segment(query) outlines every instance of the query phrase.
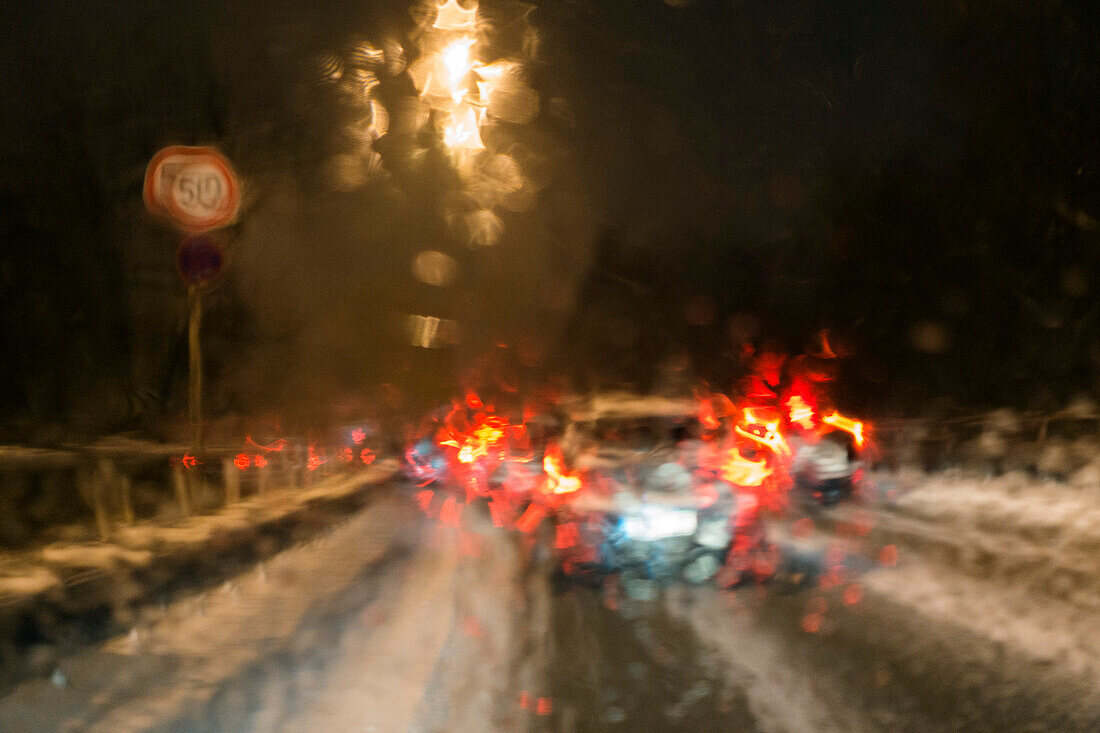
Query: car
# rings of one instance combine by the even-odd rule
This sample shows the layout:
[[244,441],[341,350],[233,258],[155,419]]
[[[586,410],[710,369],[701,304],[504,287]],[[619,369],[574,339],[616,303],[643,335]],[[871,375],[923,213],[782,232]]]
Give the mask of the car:
[[661,402],[658,411],[620,410],[611,414],[589,415],[569,426],[588,443],[579,451],[577,442],[570,446],[585,472],[587,488],[557,514],[556,522],[581,527],[576,545],[557,547],[563,575],[569,578],[596,580],[618,575],[628,595],[645,595],[652,584],[663,585],[677,580],[700,584],[711,580],[723,566],[733,540],[737,502],[734,487],[718,478],[699,473],[697,442],[684,439],[691,435],[693,416],[684,403]]
[[697,406],[692,399],[643,396],[626,393],[608,393],[573,402],[567,409],[568,421],[564,429],[561,441],[563,455],[570,464],[580,469],[602,468],[608,469],[645,459],[652,451],[673,446],[682,435],[692,430],[698,421],[696,417]]
[[799,439],[792,439],[792,462],[789,470],[794,483],[794,490],[804,499],[808,498],[826,507],[833,506],[853,496],[862,475],[861,448],[854,437],[848,433],[837,429]]

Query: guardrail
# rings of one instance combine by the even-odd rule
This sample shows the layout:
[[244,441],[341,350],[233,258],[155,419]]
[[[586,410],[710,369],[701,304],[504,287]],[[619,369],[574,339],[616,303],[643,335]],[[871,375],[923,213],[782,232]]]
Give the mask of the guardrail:
[[79,533],[81,527],[92,527],[95,536],[105,541],[119,529],[139,521],[167,516],[180,518],[206,513],[253,495],[262,495],[276,488],[307,487],[316,477],[347,469],[342,462],[312,458],[308,447],[289,444],[277,451],[250,450],[227,446],[206,448],[199,457],[190,455],[184,447],[130,442],[50,449],[0,446],[0,547],[16,548],[55,538],[62,532]]

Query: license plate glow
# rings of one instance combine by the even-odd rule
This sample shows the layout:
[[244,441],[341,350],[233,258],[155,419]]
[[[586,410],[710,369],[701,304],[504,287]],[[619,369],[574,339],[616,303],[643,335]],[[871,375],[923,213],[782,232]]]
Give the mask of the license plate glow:
[[650,541],[680,536],[689,536],[695,533],[697,525],[696,513],[692,511],[654,507],[643,507],[640,511],[625,517],[623,528],[625,534],[633,539],[644,541]]

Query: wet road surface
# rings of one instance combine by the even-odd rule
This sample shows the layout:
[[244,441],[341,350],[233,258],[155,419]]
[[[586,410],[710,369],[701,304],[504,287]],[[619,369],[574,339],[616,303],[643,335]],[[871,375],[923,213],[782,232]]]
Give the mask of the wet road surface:
[[[979,610],[980,581],[956,578],[929,560],[945,589],[938,607],[905,594],[896,581],[920,577],[922,557],[914,553],[911,567],[871,571],[860,603],[845,604],[837,591],[783,595],[759,586],[728,593],[709,586],[674,586],[643,602],[593,588],[551,583],[552,564],[534,539],[498,530],[471,511],[461,529],[426,520],[403,492],[395,490],[326,534],[242,574],[217,590],[180,601],[141,621],[131,633],[62,661],[63,680],[33,680],[0,701],[3,730],[352,731],[950,731],[1099,730],[1100,708],[1094,668],[1076,657],[1038,659],[1013,638],[998,638],[952,615],[936,614],[942,597]],[[823,624],[809,633],[804,624],[808,609],[822,612]]]

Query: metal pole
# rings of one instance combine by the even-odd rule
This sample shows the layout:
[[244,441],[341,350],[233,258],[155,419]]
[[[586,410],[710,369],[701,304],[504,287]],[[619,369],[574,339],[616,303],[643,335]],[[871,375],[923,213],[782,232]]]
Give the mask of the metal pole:
[[202,363],[200,337],[201,315],[201,292],[194,286],[189,286],[188,291],[189,317],[189,419],[192,431],[192,447],[197,459],[202,453]]

